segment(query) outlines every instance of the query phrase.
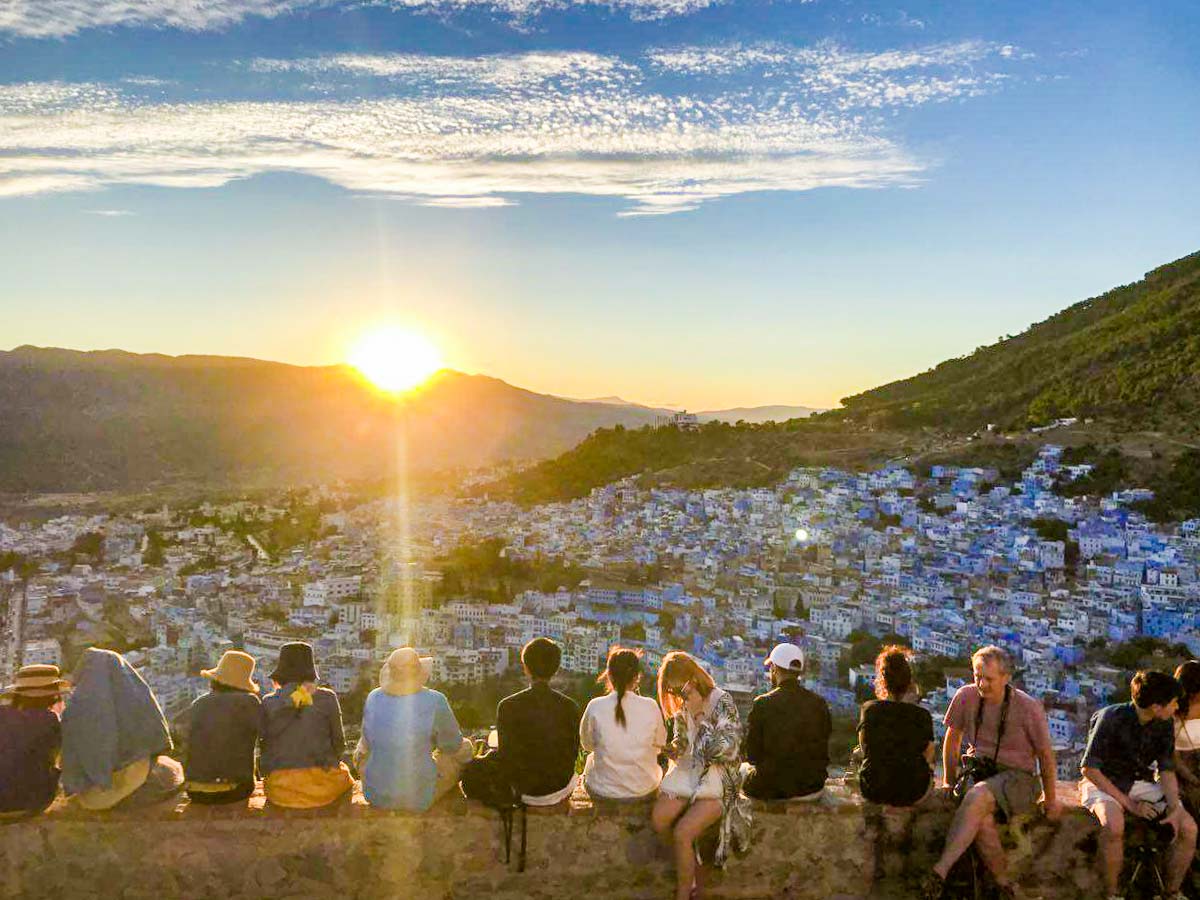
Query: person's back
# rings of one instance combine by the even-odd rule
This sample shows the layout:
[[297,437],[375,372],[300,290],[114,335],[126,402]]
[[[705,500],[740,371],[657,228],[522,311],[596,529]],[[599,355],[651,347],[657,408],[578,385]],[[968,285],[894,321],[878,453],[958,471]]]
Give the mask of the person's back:
[[561,790],[571,781],[578,752],[580,711],[572,699],[551,688],[546,681],[535,681],[530,687],[501,701],[497,711],[499,750],[507,772],[522,794],[533,796],[547,796]]
[[581,728],[584,748],[592,751],[587,760],[584,777],[588,792],[596,796],[617,799],[641,797],[656,791],[662,777],[658,756],[666,742],[666,728],[658,705],[653,699],[633,693],[625,693],[621,700],[625,721],[624,726],[616,720],[617,693],[609,693],[590,701],[584,713]]
[[423,687],[411,694],[391,694],[378,687],[368,695],[363,712],[363,741],[369,751],[362,769],[364,795],[371,805],[424,812],[433,803],[438,773],[432,752],[452,753],[458,750],[463,742],[461,732],[445,697],[440,692]]
[[189,736],[185,767],[189,793],[200,793],[200,785],[233,785],[240,794],[253,791],[255,777],[255,750],[259,729],[260,699],[253,693],[218,688],[196,699],[189,710]]
[[824,789],[829,759],[828,746],[832,723],[828,706],[822,698],[805,688],[794,677],[783,679],[776,688],[755,700],[748,717],[745,757],[754,768],[743,787],[747,795],[760,799],[780,799],[810,795]]
[[932,781],[932,772],[927,757],[928,749],[934,738],[932,716],[927,710],[915,704],[891,699],[876,699],[863,704],[858,730],[864,758],[860,773],[860,789],[864,798],[871,802],[897,806],[909,806],[922,799],[929,791]]
[[13,706],[0,706],[0,813],[32,812],[43,809],[52,801],[58,788],[60,773],[55,761],[61,746],[61,728],[58,716],[49,709],[36,708],[26,709]]
[[299,769],[314,767],[328,768],[337,766],[345,749],[340,708],[336,694],[327,688],[316,688],[308,692],[312,702],[297,701],[294,695],[304,685],[288,683],[264,697],[261,703],[260,728],[261,747],[260,768],[265,776],[276,770]]

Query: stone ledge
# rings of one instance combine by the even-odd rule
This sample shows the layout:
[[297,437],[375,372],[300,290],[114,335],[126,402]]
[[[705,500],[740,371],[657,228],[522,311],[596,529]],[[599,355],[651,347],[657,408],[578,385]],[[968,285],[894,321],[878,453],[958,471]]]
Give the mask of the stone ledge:
[[[356,795],[336,808],[311,812],[271,811],[259,795],[232,808],[178,804],[115,813],[89,814],[58,805],[43,816],[0,827],[0,895],[34,898],[186,898],[232,900],[267,897],[442,898],[552,898],[598,896],[636,900],[671,896],[672,873],[648,829],[649,803],[592,803],[580,792],[562,812],[529,816],[527,872],[505,865],[499,816],[482,806],[451,797],[423,816],[375,810]],[[761,898],[903,898],[937,856],[953,811],[947,803],[911,811],[880,807],[835,792],[820,803],[756,804],[753,850],[714,875],[709,894],[714,900]],[[1041,820],[1017,823],[1005,829],[1012,871],[1030,897],[1070,899],[1098,894],[1091,846],[1095,823],[1076,807],[1056,826]]]

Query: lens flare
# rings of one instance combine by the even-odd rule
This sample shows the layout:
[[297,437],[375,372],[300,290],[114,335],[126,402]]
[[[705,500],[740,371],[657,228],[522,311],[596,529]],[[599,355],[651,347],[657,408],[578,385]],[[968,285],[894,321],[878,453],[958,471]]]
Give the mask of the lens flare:
[[442,367],[442,358],[436,347],[421,334],[401,327],[386,327],[367,333],[356,343],[347,360],[367,379],[383,391],[402,392],[418,386]]

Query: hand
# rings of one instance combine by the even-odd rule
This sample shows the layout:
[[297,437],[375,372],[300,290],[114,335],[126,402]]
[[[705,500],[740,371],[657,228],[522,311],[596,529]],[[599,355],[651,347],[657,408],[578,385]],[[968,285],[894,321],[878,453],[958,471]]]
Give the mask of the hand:
[[1056,798],[1044,801],[1043,806],[1043,813],[1046,819],[1051,822],[1056,822],[1061,819],[1063,812],[1063,807],[1061,802]]
[[704,699],[696,688],[689,683],[682,690],[685,707],[694,717],[698,718],[702,715],[704,708]]
[[1159,817],[1159,809],[1153,804],[1147,801],[1133,801],[1129,810],[1130,813],[1140,818],[1147,820],[1153,820]]

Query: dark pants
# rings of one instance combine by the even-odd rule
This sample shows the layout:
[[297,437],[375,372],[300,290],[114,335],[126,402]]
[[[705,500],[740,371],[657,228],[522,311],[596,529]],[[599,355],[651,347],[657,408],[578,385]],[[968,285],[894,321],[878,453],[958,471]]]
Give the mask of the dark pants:
[[253,782],[239,785],[230,790],[221,792],[187,792],[187,796],[192,803],[211,805],[225,804],[245,801],[253,794],[255,786]]

